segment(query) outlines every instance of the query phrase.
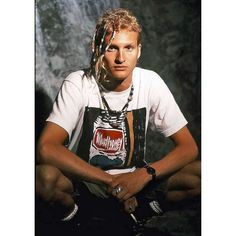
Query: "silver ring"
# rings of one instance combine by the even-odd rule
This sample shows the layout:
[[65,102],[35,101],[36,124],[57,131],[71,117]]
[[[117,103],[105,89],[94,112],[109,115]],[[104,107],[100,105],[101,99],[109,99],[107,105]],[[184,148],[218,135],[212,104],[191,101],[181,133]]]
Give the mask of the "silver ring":
[[116,195],[120,193],[121,191],[122,193],[123,188],[120,186],[117,187],[112,190],[114,190]]

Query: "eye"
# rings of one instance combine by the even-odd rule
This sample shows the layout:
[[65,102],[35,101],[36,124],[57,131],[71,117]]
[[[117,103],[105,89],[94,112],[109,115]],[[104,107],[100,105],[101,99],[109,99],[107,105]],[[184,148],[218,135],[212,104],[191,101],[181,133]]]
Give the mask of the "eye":
[[130,45],[126,47],[126,50],[129,52],[133,51],[134,47]]
[[113,46],[109,46],[107,50],[109,52],[113,52],[117,49]]

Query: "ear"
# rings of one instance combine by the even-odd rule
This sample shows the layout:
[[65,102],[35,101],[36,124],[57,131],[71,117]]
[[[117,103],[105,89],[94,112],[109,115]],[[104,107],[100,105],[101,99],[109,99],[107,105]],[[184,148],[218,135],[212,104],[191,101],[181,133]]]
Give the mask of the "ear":
[[138,46],[138,60],[141,55],[141,51],[142,45],[140,43]]

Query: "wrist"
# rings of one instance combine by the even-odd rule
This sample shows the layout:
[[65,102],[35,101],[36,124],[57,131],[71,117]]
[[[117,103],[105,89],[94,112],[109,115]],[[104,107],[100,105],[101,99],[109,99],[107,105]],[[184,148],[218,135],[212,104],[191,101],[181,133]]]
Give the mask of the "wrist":
[[112,175],[105,172],[105,176],[106,175],[104,180],[103,183],[108,186],[111,186],[111,184],[113,180],[114,177]]
[[149,174],[147,172],[145,168],[140,168],[139,170],[141,174],[139,175],[141,175],[143,180],[144,180],[145,185],[149,183],[151,180],[152,182],[152,176]]
[[157,173],[156,175],[156,170],[154,168],[147,164],[148,165],[146,165],[142,168],[145,169],[147,174],[149,175],[150,179],[150,181],[155,181],[156,179]]

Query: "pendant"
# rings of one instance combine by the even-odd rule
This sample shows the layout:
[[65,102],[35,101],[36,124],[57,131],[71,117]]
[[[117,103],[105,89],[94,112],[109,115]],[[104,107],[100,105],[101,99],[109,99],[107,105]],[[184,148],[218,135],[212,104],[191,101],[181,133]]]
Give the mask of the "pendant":
[[112,115],[113,116],[119,117],[121,115],[122,111],[118,111],[112,110],[110,111]]
[[110,123],[110,125],[114,128],[118,128],[119,126],[119,124],[117,123]]

